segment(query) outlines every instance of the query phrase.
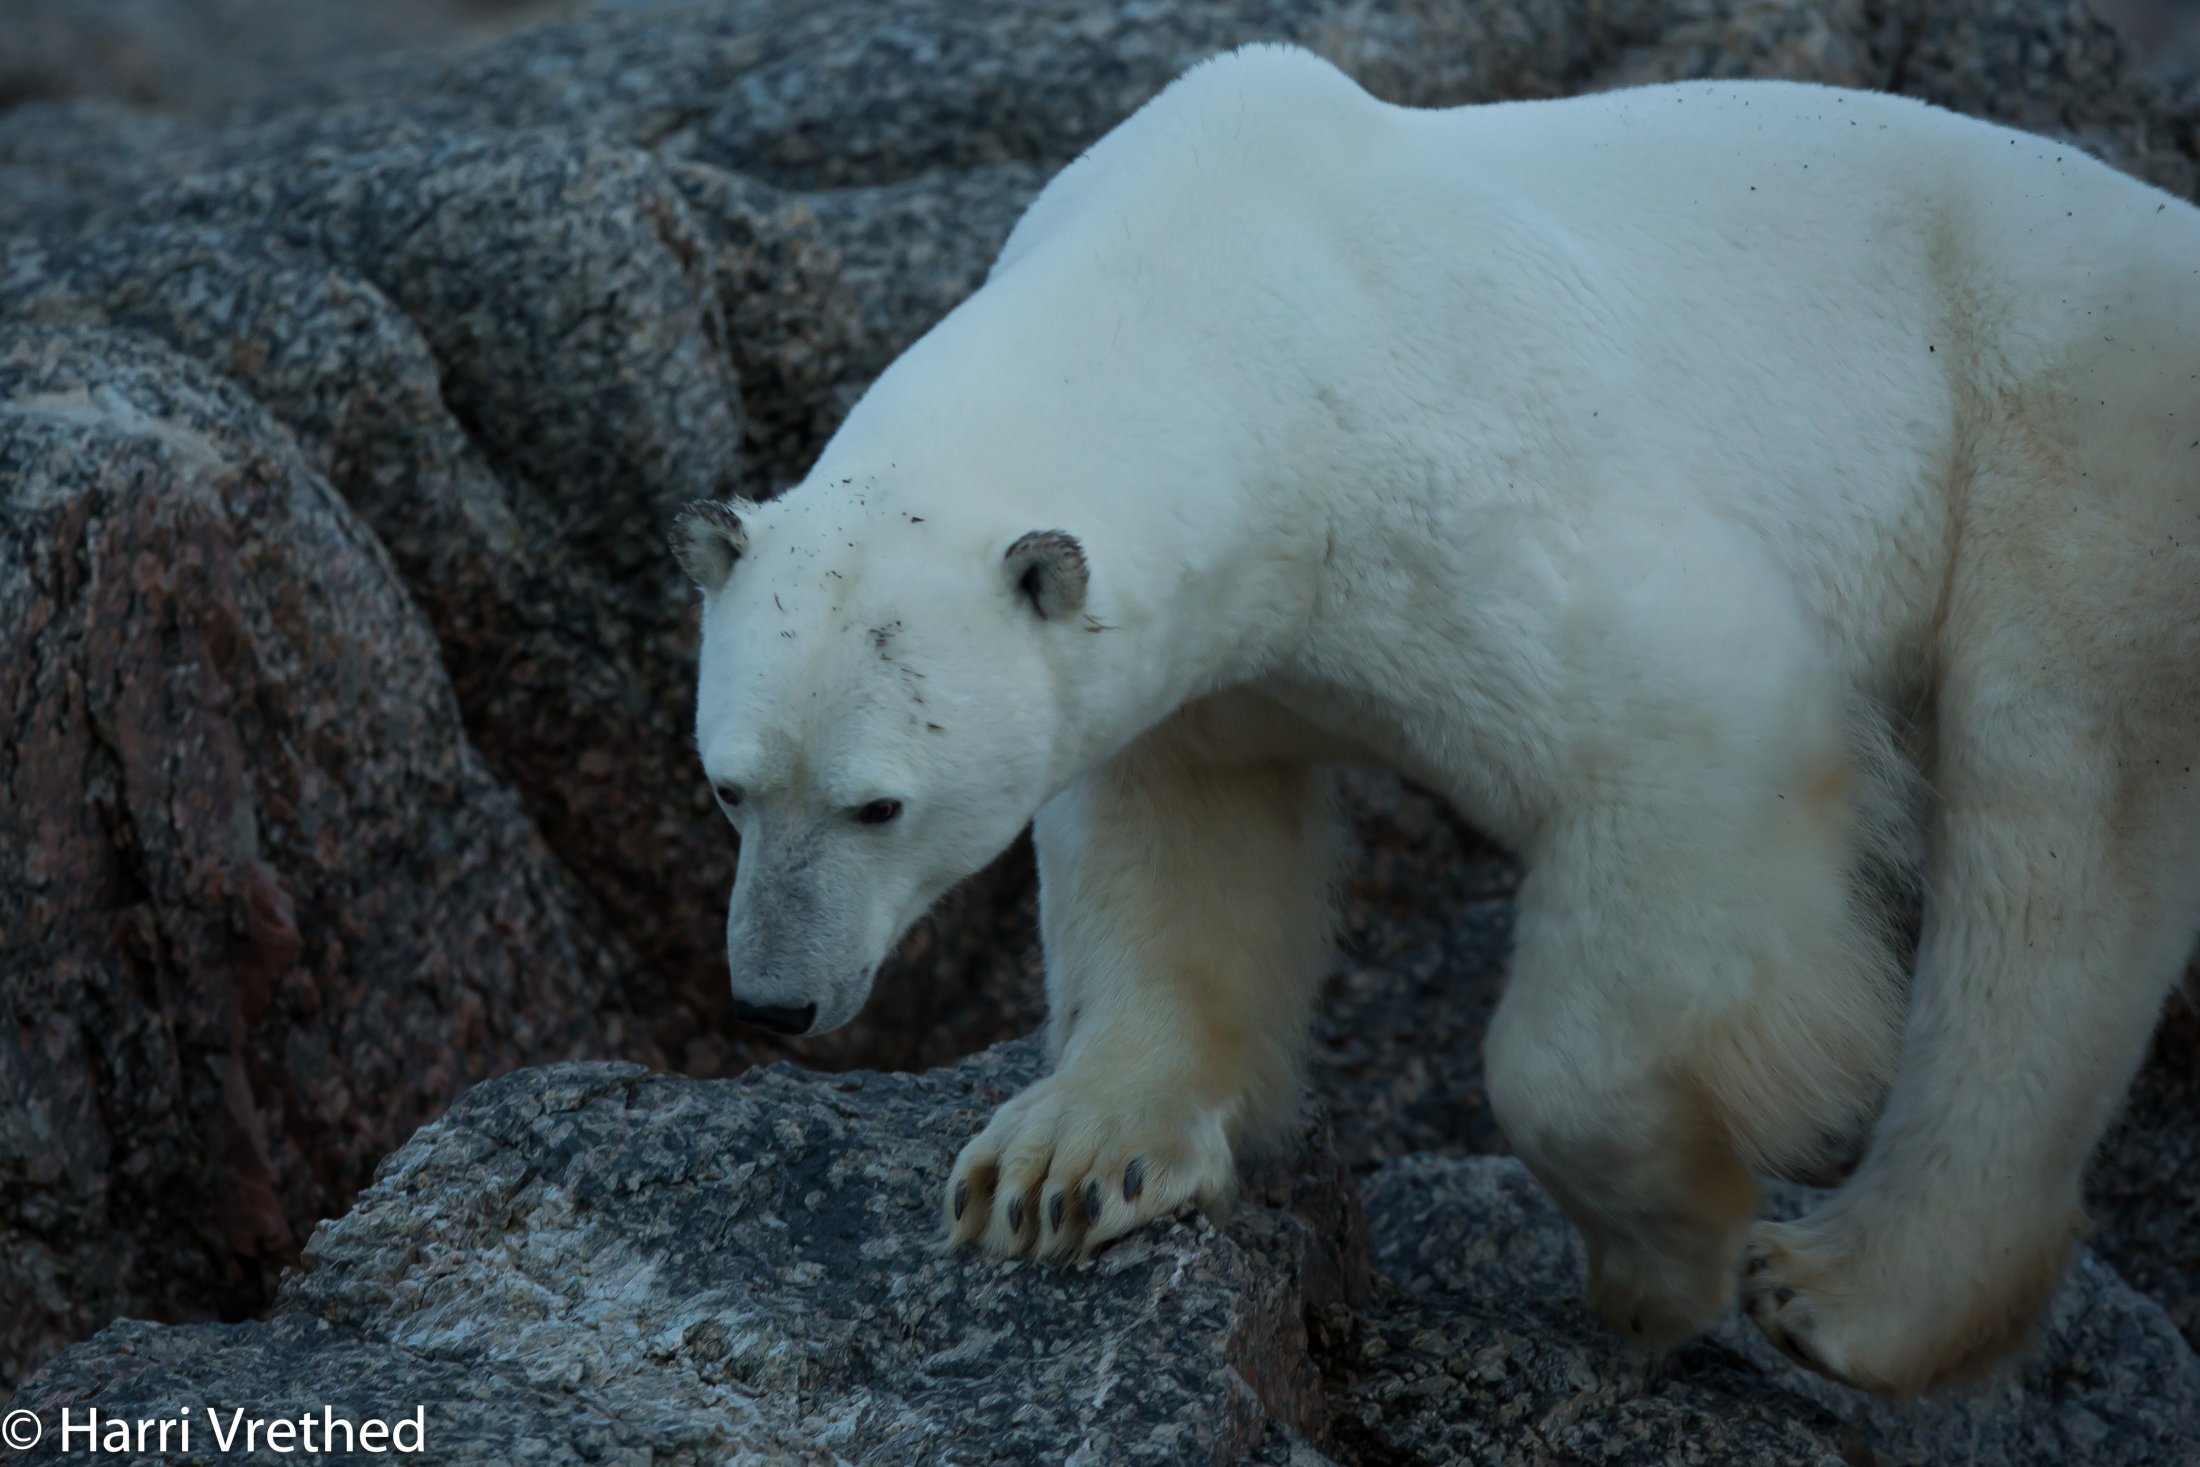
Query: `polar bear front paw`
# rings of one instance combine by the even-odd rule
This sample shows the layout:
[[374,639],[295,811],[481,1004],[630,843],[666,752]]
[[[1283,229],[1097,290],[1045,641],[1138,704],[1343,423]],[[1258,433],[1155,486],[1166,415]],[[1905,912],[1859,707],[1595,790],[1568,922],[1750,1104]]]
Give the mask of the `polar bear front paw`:
[[1129,1094],[1116,1085],[1091,1085],[1071,1071],[1043,1079],[1001,1106],[985,1130],[963,1148],[953,1168],[944,1199],[949,1244],[977,1243],[997,1259],[1030,1256],[1058,1264],[1082,1260],[1106,1243],[1156,1218],[1169,1216],[1190,1205],[1212,1210],[1226,1205],[1234,1190],[1234,1160],[1222,1111],[1160,1086]]

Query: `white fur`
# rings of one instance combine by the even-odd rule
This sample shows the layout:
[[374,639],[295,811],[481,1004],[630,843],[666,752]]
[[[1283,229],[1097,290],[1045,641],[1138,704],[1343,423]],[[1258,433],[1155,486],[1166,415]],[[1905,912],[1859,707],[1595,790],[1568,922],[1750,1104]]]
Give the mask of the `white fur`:
[[[2078,1222],[2078,1180],[2200,921],[2200,697],[2200,213],[2065,146],[1890,97],[1776,83],[1694,84],[1430,113],[1385,106],[1309,54],[1258,47],[1200,66],[1061,173],[1020,222],[987,283],[880,378],[799,489],[747,516],[748,552],[706,608],[698,742],[711,777],[747,786],[729,949],[742,996],[849,1018],[894,936],[1036,814],[1058,1067],[967,1147],[948,1186],[954,1237],[1066,1258],[1185,1202],[1226,1198],[1236,1150],[1287,1112],[1326,929],[1328,823],[1310,763],[1365,760],[1406,770],[1526,859],[1514,977],[1487,1043],[1491,1095],[1509,1135],[1586,1233],[1593,1297],[1616,1326],[1652,1344],[1695,1330],[1742,1293],[1774,1339],[1835,1375],[1907,1390],[1991,1359],[2020,1337]],[[1817,1217],[1750,1238],[1754,1172],[1799,1165],[1879,1115],[1864,1165]],[[1030,530],[1068,531],[1090,563],[1076,615],[1039,615],[1002,570],[1005,549]],[[1907,1016],[1874,892],[1921,852],[1927,923]],[[856,827],[842,812],[884,794],[906,803],[894,826]]]

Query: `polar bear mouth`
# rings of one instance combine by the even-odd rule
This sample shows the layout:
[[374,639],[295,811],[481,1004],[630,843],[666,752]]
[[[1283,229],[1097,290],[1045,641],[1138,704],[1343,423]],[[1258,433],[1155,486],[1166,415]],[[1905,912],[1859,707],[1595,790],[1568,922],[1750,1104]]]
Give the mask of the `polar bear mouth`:
[[815,1020],[818,1006],[814,1001],[800,1006],[754,1004],[736,1000],[733,1005],[734,1017],[741,1022],[759,1027],[783,1036],[799,1036],[808,1032]]

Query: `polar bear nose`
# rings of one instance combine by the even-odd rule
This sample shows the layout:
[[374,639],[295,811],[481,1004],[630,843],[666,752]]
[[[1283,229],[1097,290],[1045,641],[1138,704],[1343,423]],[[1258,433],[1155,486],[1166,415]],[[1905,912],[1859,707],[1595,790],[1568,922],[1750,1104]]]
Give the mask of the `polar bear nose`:
[[800,1007],[759,1005],[737,1000],[733,1003],[734,1016],[741,1022],[757,1025],[782,1035],[798,1035],[807,1032],[816,1017],[817,1005],[813,1001]]

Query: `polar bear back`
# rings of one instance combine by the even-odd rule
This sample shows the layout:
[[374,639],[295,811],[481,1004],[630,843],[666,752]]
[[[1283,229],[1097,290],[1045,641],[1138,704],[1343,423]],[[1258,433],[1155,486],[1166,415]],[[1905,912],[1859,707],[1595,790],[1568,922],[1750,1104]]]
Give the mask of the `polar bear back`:
[[[1510,484],[1580,521],[1672,503],[1759,525],[1860,676],[1918,642],[1946,556],[1947,500],[1986,414],[2033,426],[2044,439],[2118,447],[2113,474],[2073,457],[2050,468],[2090,492],[2114,478],[2159,505],[2200,495],[2189,459],[2132,460],[2123,447],[2200,416],[2200,212],[2065,145],[1888,95],[1778,82],[1693,82],[1557,100],[1418,111],[1384,104],[1310,53],[1254,46],[1196,68],[1057,177],[1016,230],[982,299],[988,324],[960,340],[1001,356],[1003,380],[1077,383],[1097,341],[1115,368],[1091,392],[1200,395],[1215,423],[1256,422],[1276,399],[1314,400],[1339,423],[1385,420],[1391,461],[1337,463],[1337,482],[1365,481],[1379,511],[1440,521],[1429,496],[1502,499]],[[1875,589],[1861,620],[1832,603]]]
[[1312,53],[1262,44],[1196,67],[1059,175],[1017,227],[996,269],[1074,234],[1173,275],[1258,274],[1292,258],[1296,235],[1325,235],[1377,290],[1388,278],[1400,300],[1425,318],[1432,274],[1498,287],[1473,296],[1484,312],[1520,301],[1524,321],[1552,320],[1539,285],[1593,292],[1614,337],[1632,328],[1676,350],[1708,337],[1730,354],[1737,326],[1755,326],[1769,350],[1809,344],[1814,313],[1838,316],[1837,337],[1868,353],[1881,345],[1856,329],[1858,312],[1882,318],[1906,340],[1924,326],[1956,332],[1974,346],[2000,328],[2001,365],[2020,374],[2037,368],[2102,312],[2128,308],[2149,283],[2189,278],[2200,255],[2200,212],[2068,145],[1886,94],[1776,81],[1675,83],[1558,100],[1416,110],[1381,103]]

